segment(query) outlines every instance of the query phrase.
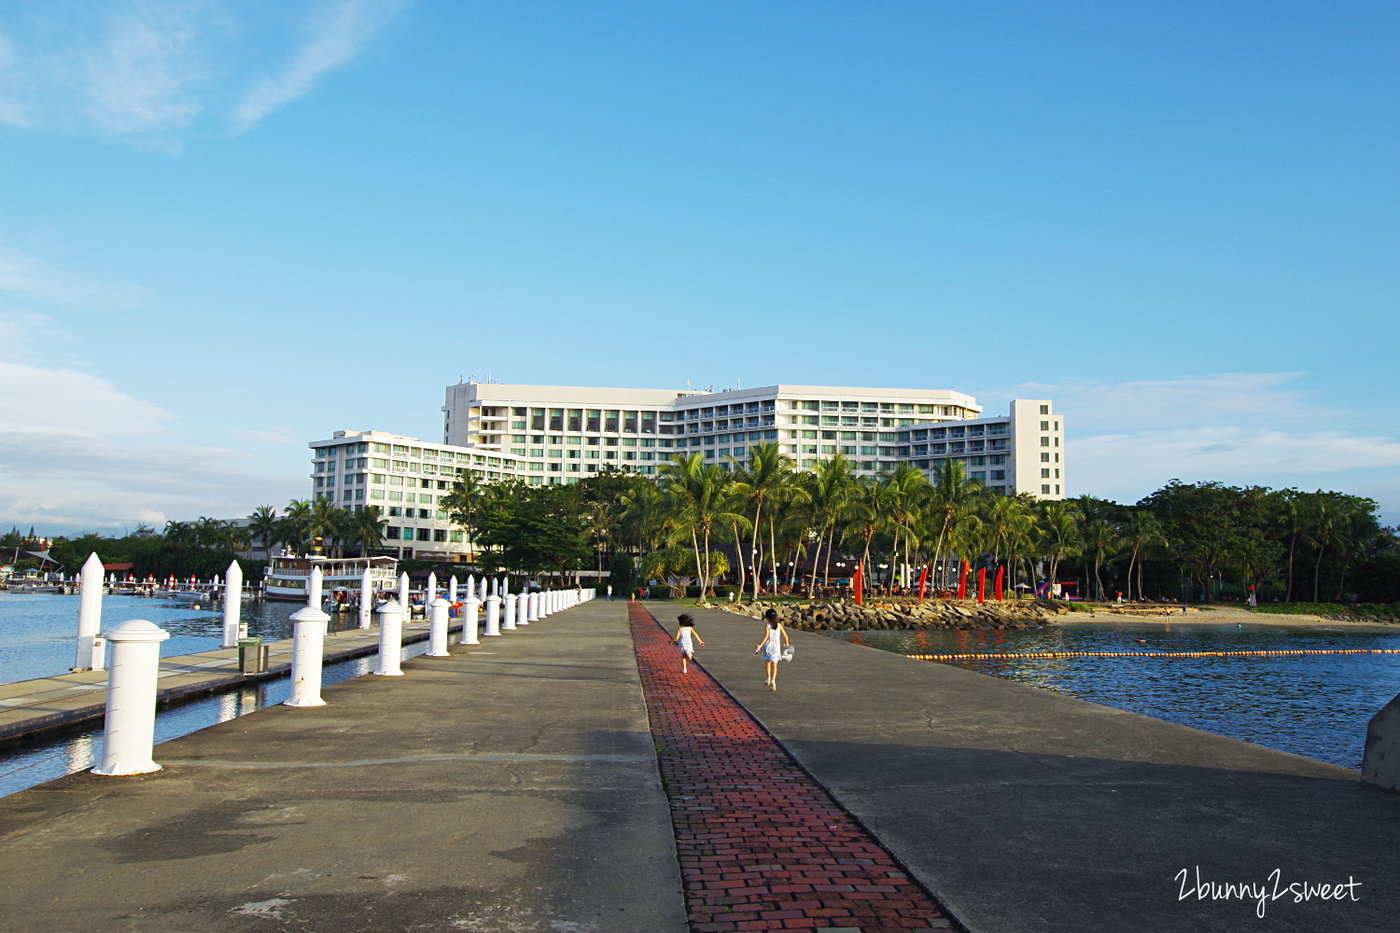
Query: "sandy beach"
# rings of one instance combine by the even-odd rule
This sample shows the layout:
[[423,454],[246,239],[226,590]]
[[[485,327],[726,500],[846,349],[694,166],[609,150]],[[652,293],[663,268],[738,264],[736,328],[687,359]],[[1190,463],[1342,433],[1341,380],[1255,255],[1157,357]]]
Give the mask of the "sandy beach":
[[1242,607],[1188,607],[1184,615],[1180,606],[1171,607],[1171,615],[1163,615],[1161,607],[1155,611],[1122,609],[1104,606],[1085,612],[1074,612],[1057,617],[1054,624],[1151,625],[1183,625],[1257,626],[1339,631],[1400,633],[1400,624],[1376,622],[1342,621],[1309,614],[1270,613],[1262,609],[1254,612]]

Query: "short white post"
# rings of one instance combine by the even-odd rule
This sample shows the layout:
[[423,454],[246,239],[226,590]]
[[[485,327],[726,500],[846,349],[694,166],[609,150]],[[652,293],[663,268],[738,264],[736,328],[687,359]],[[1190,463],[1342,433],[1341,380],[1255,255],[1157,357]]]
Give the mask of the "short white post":
[[237,560],[233,560],[227,569],[226,582],[224,589],[223,624],[223,648],[230,648],[235,646],[239,637],[239,628],[241,612],[242,580],[242,570]]
[[502,589],[503,593],[502,620],[501,625],[502,631],[516,631],[516,606],[517,596],[508,591],[508,577],[503,583]]
[[113,645],[113,655],[108,680],[102,761],[91,773],[106,776],[116,776],[146,773],[161,769],[152,757],[159,663],[160,642],[170,637],[167,632],[146,620],[129,620],[107,633],[107,638]]
[[437,582],[435,573],[430,571],[426,584],[425,603],[425,607],[430,607],[432,603],[437,597]]
[[458,581],[454,573],[450,576],[448,586],[448,599],[449,603],[456,603],[458,600]]
[[487,597],[487,580],[484,575],[479,585],[479,597],[483,603]]
[[373,673],[379,676],[402,676],[401,663],[403,610],[398,600],[387,600],[379,606],[380,627],[379,640],[379,667]]
[[478,645],[479,621],[479,614],[480,602],[477,597],[474,586],[468,586],[468,594],[462,609],[462,631],[460,644],[467,645]]
[[528,613],[529,595],[523,591],[519,596],[516,606],[516,623],[517,627],[528,625]]
[[495,582],[493,581],[492,591],[485,601],[485,607],[486,615],[484,636],[493,637],[500,635],[500,598],[496,591]]
[[82,566],[80,574],[80,595],[77,642],[74,671],[101,670],[100,662],[94,667],[94,638],[99,635],[101,619],[102,583],[105,572],[100,559],[93,551]]
[[307,606],[291,616],[293,624],[293,649],[290,674],[291,694],[284,704],[293,707],[314,707],[326,704],[320,695],[322,674],[324,640],[329,617],[320,607],[322,596],[322,572],[320,566],[312,567],[309,583]]
[[368,629],[371,625],[371,617],[373,610],[373,600],[374,596],[372,575],[368,566],[362,574],[358,624],[359,629]]
[[430,644],[426,657],[449,657],[448,645],[449,605],[446,599],[437,596],[428,606],[428,611],[430,615]]
[[403,610],[405,621],[410,617],[410,610],[409,593],[410,583],[407,571],[400,574],[399,581],[398,600],[400,607]]
[[539,620],[539,591],[530,592],[527,602],[527,622],[535,622]]

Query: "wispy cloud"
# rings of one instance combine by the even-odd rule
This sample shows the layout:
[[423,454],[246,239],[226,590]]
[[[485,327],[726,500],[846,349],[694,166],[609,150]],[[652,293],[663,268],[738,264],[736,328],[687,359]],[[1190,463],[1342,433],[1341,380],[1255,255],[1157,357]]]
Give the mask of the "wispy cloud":
[[131,307],[147,295],[146,289],[130,284],[98,282],[38,258],[0,245],[0,292],[55,305],[98,310],[116,310]]
[[298,493],[305,480],[259,473],[249,453],[228,448],[171,443],[174,415],[155,404],[130,396],[102,377],[65,368],[52,368],[0,361],[0,385],[6,385],[6,404],[0,407],[0,524],[35,524],[46,529],[113,528],[141,521],[158,524],[168,517],[188,518],[203,514],[225,517],[245,514],[260,501],[281,501]]
[[1052,398],[1064,419],[1068,438],[1065,475],[1071,490],[1132,502],[1176,477],[1187,482],[1215,480],[1238,484],[1322,486],[1377,497],[1389,514],[1400,510],[1394,484],[1377,483],[1376,475],[1400,466],[1400,439],[1378,431],[1356,432],[1349,427],[1367,420],[1354,413],[1320,406],[1299,385],[1302,373],[1223,373],[1121,383],[1029,384],[997,391],[994,396]]
[[310,37],[297,51],[288,67],[278,74],[265,77],[253,84],[236,109],[236,124],[239,129],[247,129],[275,110],[307,93],[323,74],[351,60],[405,5],[406,0],[348,0],[326,7],[314,19]]
[[0,123],[39,130],[74,130],[139,141],[176,150],[180,131],[202,124],[214,131],[246,131],[268,114],[306,94],[327,73],[357,57],[410,0],[293,0],[264,7],[221,0],[112,0],[102,4],[79,0],[9,0],[0,37]]

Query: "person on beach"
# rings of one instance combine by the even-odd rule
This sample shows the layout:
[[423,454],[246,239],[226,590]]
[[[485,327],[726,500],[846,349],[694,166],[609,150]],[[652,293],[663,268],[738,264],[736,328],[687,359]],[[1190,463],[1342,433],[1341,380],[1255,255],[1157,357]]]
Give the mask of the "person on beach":
[[764,637],[755,648],[755,654],[762,653],[766,666],[767,678],[765,682],[771,691],[776,691],[776,673],[781,660],[783,647],[789,645],[789,639],[774,609],[770,608],[765,611],[763,618],[767,626]]
[[681,614],[678,618],[678,631],[671,641],[679,647],[682,658],[682,673],[688,673],[688,661],[694,658],[694,643],[698,642],[701,646],[705,644],[695,631],[693,625],[693,617],[688,614]]

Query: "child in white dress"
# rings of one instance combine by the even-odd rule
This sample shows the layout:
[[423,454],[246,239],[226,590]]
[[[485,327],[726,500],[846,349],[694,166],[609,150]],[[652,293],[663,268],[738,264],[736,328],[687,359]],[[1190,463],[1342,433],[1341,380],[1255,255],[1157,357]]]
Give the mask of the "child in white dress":
[[694,642],[702,646],[705,644],[694,630],[692,616],[688,614],[681,614],[678,618],[678,631],[671,641],[679,647],[682,658],[682,673],[688,673],[688,661],[694,658]]
[[772,691],[776,691],[776,675],[778,664],[783,659],[783,648],[789,644],[788,637],[778,618],[776,611],[770,608],[766,610],[763,617],[767,625],[764,637],[755,648],[755,654],[761,653],[766,664],[767,676],[765,683]]

